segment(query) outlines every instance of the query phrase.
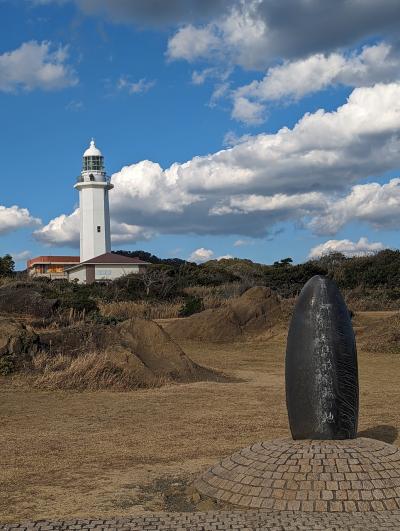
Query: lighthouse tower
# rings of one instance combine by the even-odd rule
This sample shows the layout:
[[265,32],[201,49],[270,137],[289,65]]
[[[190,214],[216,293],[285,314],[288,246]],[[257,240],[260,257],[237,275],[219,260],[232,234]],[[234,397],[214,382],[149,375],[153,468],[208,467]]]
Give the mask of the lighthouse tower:
[[111,251],[109,201],[108,193],[113,187],[104,169],[104,158],[92,139],[89,148],[83,153],[83,165],[81,174],[78,178],[74,187],[79,191],[80,213],[80,261],[83,262],[103,254]]

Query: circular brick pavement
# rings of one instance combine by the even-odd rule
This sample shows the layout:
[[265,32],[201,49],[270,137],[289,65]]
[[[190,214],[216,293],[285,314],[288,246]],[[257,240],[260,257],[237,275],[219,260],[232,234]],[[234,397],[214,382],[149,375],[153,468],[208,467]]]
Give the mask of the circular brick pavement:
[[400,448],[373,439],[359,438],[354,440],[332,441],[294,441],[290,439],[269,441],[255,444],[236,453],[212,467],[195,482],[195,486],[202,495],[240,507],[313,512],[349,512],[394,511],[400,509]]
[[357,530],[380,531],[384,529],[400,529],[400,511],[393,511],[354,513],[309,513],[293,511],[228,511],[200,513],[167,513],[149,514],[133,517],[102,519],[73,519],[57,521],[49,521],[27,522],[16,524],[0,525],[0,531],[52,531],[77,530],[160,531],[215,531],[219,530],[262,531],[307,531],[320,530],[353,531]]

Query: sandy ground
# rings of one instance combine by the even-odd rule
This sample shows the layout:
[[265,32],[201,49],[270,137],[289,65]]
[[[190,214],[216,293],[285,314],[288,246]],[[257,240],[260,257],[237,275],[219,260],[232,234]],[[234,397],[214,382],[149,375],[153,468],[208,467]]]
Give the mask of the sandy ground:
[[[130,515],[148,510],[174,510],[173,504],[166,505],[165,492],[172,487],[188,484],[193,477],[220,458],[254,442],[289,435],[284,396],[284,355],[287,331],[281,328],[258,338],[232,344],[202,344],[186,343],[182,345],[189,356],[201,364],[222,370],[240,380],[232,383],[212,383],[205,382],[123,393],[99,392],[92,393],[52,392],[20,388],[0,381],[0,523],[28,519]],[[359,427],[361,434],[399,444],[400,410],[399,357],[395,355],[382,355],[359,352],[361,398]],[[378,312],[357,315],[355,329],[371,326],[383,316]]]

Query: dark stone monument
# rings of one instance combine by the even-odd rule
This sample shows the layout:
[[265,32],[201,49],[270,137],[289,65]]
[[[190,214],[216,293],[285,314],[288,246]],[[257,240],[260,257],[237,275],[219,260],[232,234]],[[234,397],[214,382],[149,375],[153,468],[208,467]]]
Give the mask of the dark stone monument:
[[[358,390],[357,357],[354,335],[348,310],[335,283],[325,277],[315,276],[305,285],[298,299],[289,329],[286,362],[286,392],[290,426],[293,438],[269,440],[253,444],[226,457],[203,473],[195,482],[195,489],[202,499],[253,509],[258,508],[274,511],[293,511],[293,521],[297,522],[302,513],[355,513],[359,515],[380,511],[379,521],[384,521],[381,515],[400,510],[400,448],[382,441],[356,436],[358,415]],[[366,517],[365,529],[375,528],[372,518]]]
[[357,434],[358,414],[358,374],[356,345],[350,315],[342,296],[334,281],[322,276],[314,276],[304,286],[297,301],[289,329],[286,356],[286,397],[290,428],[293,439],[322,439],[326,440],[355,438]]

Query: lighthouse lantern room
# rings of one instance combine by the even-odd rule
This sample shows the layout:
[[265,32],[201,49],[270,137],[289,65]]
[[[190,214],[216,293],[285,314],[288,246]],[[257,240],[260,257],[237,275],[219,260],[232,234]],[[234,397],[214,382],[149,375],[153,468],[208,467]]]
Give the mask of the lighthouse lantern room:
[[96,146],[93,138],[89,147],[84,153],[82,171],[74,187],[79,191],[80,217],[80,261],[83,262],[111,251],[109,202],[108,193],[113,187],[104,169],[104,158],[101,152]]

